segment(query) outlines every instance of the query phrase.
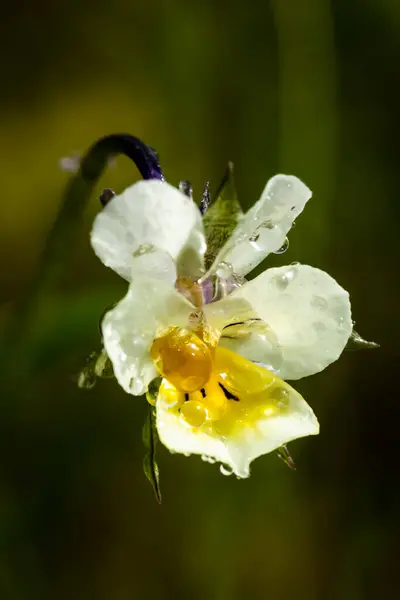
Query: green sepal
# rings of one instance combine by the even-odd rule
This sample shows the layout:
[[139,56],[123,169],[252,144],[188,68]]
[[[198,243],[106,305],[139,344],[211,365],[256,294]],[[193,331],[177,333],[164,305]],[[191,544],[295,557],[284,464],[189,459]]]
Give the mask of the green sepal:
[[156,453],[156,446],[158,438],[155,422],[155,412],[154,407],[149,404],[147,415],[143,428],[142,433],[143,442],[146,450],[143,460],[143,469],[146,476],[153,488],[157,502],[161,504],[162,500],[160,487],[159,470],[155,457]]
[[295,470],[296,470],[296,466],[294,461],[290,454],[286,445],[282,446],[276,450],[276,452],[278,456],[290,469]]
[[207,270],[210,267],[219,251],[231,235],[243,213],[237,197],[235,185],[233,163],[229,163],[216,194],[216,199],[207,210],[203,218],[203,221],[207,244],[207,251],[205,257],[205,264]]
[[347,350],[370,349],[374,349],[379,348],[379,344],[374,342],[365,340],[353,329],[353,330],[347,343],[345,349]]

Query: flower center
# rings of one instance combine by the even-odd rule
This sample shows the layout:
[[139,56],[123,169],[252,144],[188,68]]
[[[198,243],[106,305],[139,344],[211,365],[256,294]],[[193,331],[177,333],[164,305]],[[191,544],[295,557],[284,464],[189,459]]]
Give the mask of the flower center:
[[154,341],[151,350],[151,354],[157,368],[164,379],[160,389],[162,400],[172,411],[177,413],[186,425],[196,428],[210,428],[221,435],[227,435],[240,424],[251,422],[255,419],[263,419],[268,418],[287,408],[291,391],[290,387],[272,372],[221,346],[216,347],[211,343],[206,343],[207,337],[199,330],[195,331],[174,327]]
[[238,428],[242,428],[248,426],[253,427],[255,422],[271,418],[288,410],[290,399],[296,392],[287,384],[278,377],[266,369],[254,364],[240,356],[224,348],[218,346],[215,350],[213,358],[213,370],[207,383],[200,389],[190,393],[180,391],[165,378],[160,389],[161,401],[188,426],[212,435],[223,436],[229,436]]

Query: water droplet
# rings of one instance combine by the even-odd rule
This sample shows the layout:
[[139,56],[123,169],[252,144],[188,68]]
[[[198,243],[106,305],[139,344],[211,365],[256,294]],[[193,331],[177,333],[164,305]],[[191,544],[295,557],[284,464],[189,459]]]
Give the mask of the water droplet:
[[192,427],[201,427],[204,423],[207,417],[207,410],[203,404],[194,400],[189,400],[183,404],[180,410],[181,417],[186,424]]
[[314,296],[311,301],[311,305],[315,308],[322,311],[326,309],[328,305],[328,303],[326,299],[320,296]]
[[[250,242],[255,243],[259,240],[261,233],[260,229],[265,229],[272,230],[276,227],[271,220],[267,220],[257,225],[257,226],[254,231],[248,239]],[[255,219],[256,224],[258,219]]]
[[155,405],[157,400],[158,395],[160,386],[161,386],[162,379],[161,377],[157,377],[150,381],[146,395],[146,399],[151,405]]
[[296,270],[294,269],[288,269],[284,274],[276,276],[274,279],[274,281],[277,287],[283,292],[294,279],[296,275]]
[[220,340],[220,345],[242,356],[255,363],[260,364],[265,368],[276,373],[281,368],[283,359],[282,350],[277,338],[274,332],[269,325],[260,319],[249,319],[243,322],[233,323],[225,327],[222,332]]
[[[143,378],[142,378],[137,375],[135,377],[130,379],[129,383],[129,387],[133,395],[139,395],[143,393],[144,382]],[[139,394],[138,393],[138,389],[139,391],[140,389]]]
[[233,273],[233,268],[231,264],[224,262],[222,262],[217,266],[216,275],[222,279],[226,279],[230,277]]
[[280,276],[276,276],[273,280],[276,286],[279,290],[283,291],[288,287],[289,283],[289,281],[286,275],[278,275]]
[[210,464],[214,464],[216,462],[214,458],[210,456],[203,454],[201,457],[201,459],[205,462],[209,463]]
[[295,277],[297,272],[293,269],[289,269],[287,272],[282,275],[278,275],[278,276],[274,278],[275,283],[276,287],[283,291],[288,287],[289,283],[291,283]]
[[159,336],[153,341],[150,352],[155,365],[161,375],[165,378],[174,386],[181,391],[190,393],[204,386],[210,376],[212,368],[212,356],[209,348],[205,342],[191,330],[173,327],[163,335]]
[[318,321],[313,323],[313,327],[316,332],[321,333],[327,329],[327,327],[325,323]]
[[192,455],[188,452],[185,452],[182,454],[186,457],[190,457]]
[[272,253],[276,254],[282,254],[287,251],[287,250],[289,247],[289,239],[286,237],[284,242],[282,246],[277,250]]
[[155,247],[151,244],[141,244],[133,253],[133,257],[136,257],[141,256],[147,253],[151,252],[155,250]]
[[227,465],[221,464],[220,466],[220,470],[221,474],[225,476],[229,476],[233,474],[233,468]]
[[301,264],[297,261],[295,261],[289,264],[292,266],[297,266]]
[[286,272],[286,278],[287,278],[289,282],[293,281],[296,276],[297,272],[297,270],[295,269],[291,269]]
[[260,226],[262,228],[268,229],[270,230],[274,229],[275,226],[271,220],[266,220],[268,221],[264,221]]
[[289,391],[282,387],[277,387],[272,389],[268,397],[275,403],[277,407],[281,409],[285,408],[289,405],[290,395]]

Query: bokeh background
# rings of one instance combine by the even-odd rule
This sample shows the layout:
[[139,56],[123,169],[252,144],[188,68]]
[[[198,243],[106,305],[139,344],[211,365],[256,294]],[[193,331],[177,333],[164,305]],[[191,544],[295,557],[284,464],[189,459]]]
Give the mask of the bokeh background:
[[[273,454],[256,460],[249,480],[238,481],[196,458],[173,455],[158,447],[164,503],[159,507],[143,474],[141,430],[146,403],[124,394],[113,381],[102,381],[91,391],[77,389],[76,377],[88,354],[99,346],[98,320],[105,307],[122,296],[126,285],[100,264],[90,249],[88,234],[99,203],[95,194],[67,244],[56,282],[42,294],[28,324],[22,321],[24,343],[16,348],[3,336],[1,379],[0,597],[5,600],[65,599],[126,600],[140,598],[211,600],[273,599],[286,600],[363,600],[398,596],[399,483],[398,422],[398,239],[399,207],[400,5],[397,0],[355,0],[185,1],[18,0],[3,7],[0,27],[2,43],[0,113],[1,191],[0,250],[1,322],[8,329],[12,312],[28,295],[50,227],[58,211],[69,174],[59,168],[60,158],[84,152],[94,140],[107,133],[130,132],[158,149],[167,179],[175,184],[184,177],[192,182],[198,198],[206,178],[215,190],[229,159],[234,161],[239,198],[247,208],[257,199],[268,177],[280,171],[299,175],[315,193],[290,235],[290,247],[285,255],[269,257],[270,266],[299,260],[325,269],[350,291],[357,331],[382,345],[378,351],[347,352],[326,371],[297,384],[321,420],[321,436],[293,442],[289,447],[299,469],[293,473]],[[98,188],[122,189],[139,177],[134,165],[122,157],[108,169]]]

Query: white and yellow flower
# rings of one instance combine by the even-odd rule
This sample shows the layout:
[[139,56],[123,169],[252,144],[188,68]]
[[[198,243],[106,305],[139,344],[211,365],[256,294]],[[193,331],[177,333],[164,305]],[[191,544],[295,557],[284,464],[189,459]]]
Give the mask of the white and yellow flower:
[[154,378],[163,376],[156,403],[157,428],[160,439],[172,452],[205,455],[228,466],[239,477],[248,477],[251,460],[297,438],[319,433],[318,421],[305,400],[284,380],[295,380],[321,371],[340,356],[352,332],[349,294],[329,274],[310,266],[298,264],[267,270],[249,282],[243,278],[268,255],[281,247],[293,223],[311,196],[310,190],[295,176],[277,175],[269,181],[259,201],[244,215],[208,270],[204,266],[206,243],[200,211],[191,199],[164,181],[151,180],[138,182],[111,200],[95,219],[91,239],[93,248],[101,261],[130,282],[127,294],[103,319],[102,330],[105,349],[113,365],[115,376],[126,392],[135,395],[143,395]]

